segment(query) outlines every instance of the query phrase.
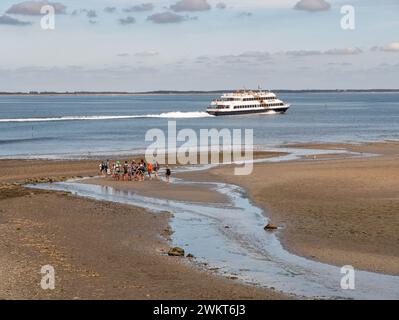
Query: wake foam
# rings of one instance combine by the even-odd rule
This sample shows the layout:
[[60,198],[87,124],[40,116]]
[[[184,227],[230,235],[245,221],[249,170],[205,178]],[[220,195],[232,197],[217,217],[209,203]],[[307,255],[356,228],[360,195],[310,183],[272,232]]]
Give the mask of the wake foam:
[[160,115],[150,116],[148,117],[153,117],[158,118],[156,117],[163,118],[199,118],[214,117],[214,116],[209,114],[206,112],[182,112],[179,111],[175,112],[161,113]]
[[134,119],[157,118],[183,119],[193,118],[197,118],[214,117],[205,112],[182,112],[178,111],[176,112],[170,112],[158,114],[137,115],[115,116],[106,116],[102,115],[88,116],[67,116],[59,117],[37,118],[20,118],[0,119],[0,123],[8,123],[12,122],[16,123],[35,122],[40,122],[63,121],[84,121],[113,120]]

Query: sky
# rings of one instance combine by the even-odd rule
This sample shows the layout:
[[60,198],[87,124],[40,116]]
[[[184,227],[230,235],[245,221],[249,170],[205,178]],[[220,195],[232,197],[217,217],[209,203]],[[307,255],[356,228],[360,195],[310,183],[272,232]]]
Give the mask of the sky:
[[[395,0],[164,0],[80,0],[31,1],[1,0],[0,8],[0,91],[139,91],[162,90],[210,90],[247,88],[284,89],[358,89],[399,88],[399,1]],[[52,5],[56,10],[54,30],[42,30],[40,8],[47,4]],[[341,22],[343,17],[342,6],[354,7],[355,29],[342,29]]]

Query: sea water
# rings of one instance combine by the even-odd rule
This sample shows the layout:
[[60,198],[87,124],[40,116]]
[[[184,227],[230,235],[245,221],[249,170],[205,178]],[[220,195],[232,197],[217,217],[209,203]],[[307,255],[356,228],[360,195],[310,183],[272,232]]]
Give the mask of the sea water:
[[209,116],[205,111],[211,100],[218,98],[218,94],[145,95],[75,96],[58,95],[52,96],[0,96],[0,157],[27,158],[79,158],[99,155],[120,154],[140,154],[151,143],[145,141],[145,135],[148,130],[154,128],[167,129],[168,121],[173,120],[177,121],[177,129],[190,128],[198,133],[200,129],[254,129],[254,144],[259,148],[269,147],[284,144],[305,142],[361,142],[399,139],[399,93],[285,93],[278,95],[286,102],[292,104],[292,108],[284,115],[249,115],[222,117]]

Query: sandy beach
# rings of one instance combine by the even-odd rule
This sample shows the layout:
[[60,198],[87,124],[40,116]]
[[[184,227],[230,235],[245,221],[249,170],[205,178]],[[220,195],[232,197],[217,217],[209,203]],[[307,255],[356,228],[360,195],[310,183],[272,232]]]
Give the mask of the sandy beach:
[[[168,223],[170,217],[169,213],[155,214],[135,207],[74,197],[67,193],[38,191],[24,188],[17,184],[27,179],[48,177],[59,178],[96,175],[98,170],[98,161],[28,161],[2,160],[1,164],[0,177],[0,230],[2,237],[0,244],[0,299],[245,299],[285,299],[290,297],[273,291],[240,284],[236,281],[215,275],[213,271],[196,267],[186,258],[168,256],[170,231]],[[40,268],[48,264],[54,266],[56,273],[56,287],[54,291],[43,291],[40,286],[41,275]]]
[[[185,258],[168,257],[170,230],[168,225],[170,213],[156,214],[130,206],[79,198],[63,192],[49,192],[26,189],[17,184],[32,178],[52,177],[56,179],[81,176],[94,176],[98,174],[98,161],[42,161],[2,160],[0,168],[0,228],[3,240],[0,245],[0,298],[5,299],[260,299],[285,299],[290,297],[274,291],[241,284],[200,268]],[[323,157],[279,163],[257,163],[251,176],[240,177],[232,175],[232,166],[222,166],[207,172],[182,173],[178,176],[193,181],[226,181],[244,187],[250,199],[265,210],[271,221],[281,227],[276,233],[287,250],[310,259],[340,266],[349,264],[359,269],[399,276],[399,197],[399,143],[381,143],[365,145],[297,145],[296,148],[340,149],[345,148],[357,152],[381,154],[377,157],[327,159]],[[226,200],[207,185],[186,187],[157,181],[135,182],[114,181],[109,178],[96,178],[87,183],[113,187],[122,190],[130,190],[138,194],[183,201],[222,203]],[[48,263],[56,267],[58,284],[55,291],[45,291],[40,288],[40,267]]]
[[[399,144],[395,142],[360,145],[296,145],[291,147],[315,149],[347,149],[355,152],[379,154],[381,156],[350,159],[341,159],[340,155],[334,160],[324,160],[324,156],[286,163],[270,163],[256,164],[252,175],[244,178],[232,175],[231,167],[222,167],[211,170],[210,177],[200,177],[206,179],[227,181],[245,187],[250,198],[263,208],[273,222],[283,229],[277,232],[286,249],[301,256],[339,266],[351,265],[358,269],[388,274],[399,275]],[[189,178],[195,179],[193,175]]]

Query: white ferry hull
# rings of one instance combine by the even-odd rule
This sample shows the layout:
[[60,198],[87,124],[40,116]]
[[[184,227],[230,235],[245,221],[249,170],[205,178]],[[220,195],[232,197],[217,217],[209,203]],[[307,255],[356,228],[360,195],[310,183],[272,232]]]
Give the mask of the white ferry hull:
[[237,115],[258,114],[284,114],[289,109],[289,106],[273,109],[262,109],[234,110],[208,110],[207,113],[214,116],[218,116]]

